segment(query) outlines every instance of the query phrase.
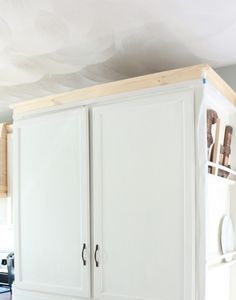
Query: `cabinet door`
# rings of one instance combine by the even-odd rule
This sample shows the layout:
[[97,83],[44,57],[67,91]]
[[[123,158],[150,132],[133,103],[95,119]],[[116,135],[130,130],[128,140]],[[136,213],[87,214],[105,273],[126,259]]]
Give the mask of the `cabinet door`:
[[[16,247],[16,288],[59,295],[90,297],[90,273],[89,250],[90,246],[89,235],[89,217],[88,152],[88,135],[87,112],[86,108],[77,110],[54,113],[15,123],[14,134],[15,169],[15,184],[14,189],[17,215],[16,220],[17,236]],[[84,256],[82,260],[82,251]]]
[[93,161],[93,179],[94,243],[93,247],[95,256],[94,267],[94,291],[96,299],[125,299],[188,300],[194,299],[194,217],[195,185],[194,126],[194,97],[192,89],[180,92],[166,95],[149,94],[126,102],[95,107],[92,112],[93,145],[92,149]]

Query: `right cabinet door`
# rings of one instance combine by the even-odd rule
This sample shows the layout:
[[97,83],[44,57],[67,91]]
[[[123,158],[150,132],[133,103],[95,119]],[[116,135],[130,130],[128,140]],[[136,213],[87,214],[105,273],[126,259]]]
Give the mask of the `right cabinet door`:
[[194,247],[195,174],[194,137],[194,95],[192,89],[179,92],[162,95],[149,94],[126,102],[94,107],[92,111],[92,178],[93,186],[92,190],[94,250],[94,298],[99,299],[145,299],[168,300],[194,300]]

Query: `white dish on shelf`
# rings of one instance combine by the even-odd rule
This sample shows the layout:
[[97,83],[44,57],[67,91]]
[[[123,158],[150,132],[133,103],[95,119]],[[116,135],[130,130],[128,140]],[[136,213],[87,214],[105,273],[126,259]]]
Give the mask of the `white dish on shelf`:
[[223,219],[222,223],[221,232],[221,245],[223,254],[225,254],[229,253],[230,254],[224,257],[225,261],[228,262],[232,261],[233,257],[232,253],[229,252],[233,252],[235,248],[234,236],[234,232],[233,225],[232,221],[230,217],[226,215]]

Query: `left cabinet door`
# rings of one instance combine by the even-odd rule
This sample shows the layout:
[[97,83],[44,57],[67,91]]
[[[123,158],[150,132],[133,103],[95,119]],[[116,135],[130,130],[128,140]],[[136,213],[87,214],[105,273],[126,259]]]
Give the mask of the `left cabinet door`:
[[89,179],[88,134],[88,111],[84,108],[60,112],[56,112],[16,122],[14,129],[14,199],[16,203],[16,281],[15,288],[54,295],[63,295],[67,297],[90,297],[90,270],[89,251],[90,247],[89,210]]

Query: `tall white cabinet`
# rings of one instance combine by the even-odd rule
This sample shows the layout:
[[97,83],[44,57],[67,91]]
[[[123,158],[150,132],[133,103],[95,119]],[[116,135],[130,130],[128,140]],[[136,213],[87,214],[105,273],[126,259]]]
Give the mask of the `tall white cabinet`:
[[[14,188],[16,243],[16,277],[13,300],[67,300],[86,299],[109,300],[217,300],[209,298],[206,262],[206,184],[207,180],[206,135],[205,100],[210,90],[218,97],[227,90],[229,101],[234,101],[235,94],[207,65],[193,67],[161,73],[85,89],[55,97],[14,105]],[[224,300],[233,300],[227,296]]]

